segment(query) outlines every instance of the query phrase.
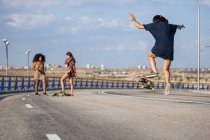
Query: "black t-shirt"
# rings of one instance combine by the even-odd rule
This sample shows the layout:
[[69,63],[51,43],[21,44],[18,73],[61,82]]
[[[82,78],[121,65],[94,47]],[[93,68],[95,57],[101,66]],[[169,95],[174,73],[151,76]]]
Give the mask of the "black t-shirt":
[[155,44],[151,51],[156,57],[160,57],[164,59],[168,59],[172,61],[173,60],[174,46],[174,36],[176,32],[177,26],[178,25],[169,24],[162,22],[156,22],[158,23],[154,23],[146,24],[144,26],[145,30],[149,31],[153,36],[155,39]]

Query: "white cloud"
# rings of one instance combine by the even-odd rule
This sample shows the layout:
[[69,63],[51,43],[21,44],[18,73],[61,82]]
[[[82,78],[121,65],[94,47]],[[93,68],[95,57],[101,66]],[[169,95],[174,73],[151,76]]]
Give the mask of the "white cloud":
[[206,5],[210,6],[210,0],[202,0],[202,3]]
[[57,0],[3,0],[3,2],[6,6],[17,7],[21,7],[32,8],[37,6],[38,7],[47,7],[51,5],[53,5],[59,2],[55,1]]
[[114,5],[118,6],[121,5],[127,5],[133,3],[135,3],[133,2],[138,0],[131,1],[129,0],[101,0],[103,1],[97,0],[65,0],[65,2],[64,0],[65,4],[71,7],[78,7],[90,5],[103,5],[101,6],[108,5]]
[[120,43],[115,44],[117,45],[109,45],[104,47],[104,50],[109,51],[119,51],[117,52],[121,51],[125,51],[127,48],[128,47]]
[[127,6],[129,4],[134,4],[137,0],[132,1],[128,0],[101,0],[103,1],[97,0],[2,0],[2,4],[5,6],[10,7],[17,7],[21,8],[23,7],[27,8],[38,7],[48,7],[52,5],[59,5],[71,7],[80,7],[92,5],[94,6],[97,5],[105,6],[103,5],[116,6],[123,5]]
[[81,22],[80,23],[84,25],[87,25],[91,23],[91,18],[88,16],[81,16],[80,19]]
[[44,15],[39,13],[37,14],[13,14],[9,16],[6,20],[6,23],[7,25],[12,27],[15,28],[32,29],[37,27],[44,26],[48,24],[53,21],[56,17],[52,15]]
[[126,42],[122,43],[117,43],[114,45],[109,45],[104,47],[104,50],[107,51],[116,51],[120,52],[125,51],[143,51],[147,49],[148,47],[148,46],[147,42],[143,41],[139,41],[139,42],[133,45],[133,43]]
[[65,21],[70,22],[71,22],[73,18],[70,16],[68,16],[64,18]]
[[[110,29],[115,29],[126,28],[122,22],[118,19],[114,19],[106,20],[105,19],[101,17],[97,18],[93,18],[89,16],[82,16],[78,18],[80,19],[75,19],[71,18],[69,19],[73,22],[69,22],[68,25],[66,25],[61,27],[60,26],[58,30],[60,33],[64,33],[68,32],[73,33],[77,33],[81,31],[89,31],[98,30],[103,28]],[[68,17],[67,17],[63,19],[66,21],[67,21]]]
[[121,21],[117,19],[113,19],[111,20],[106,21],[104,20],[99,22],[101,23],[97,23],[97,27],[100,28],[102,27],[107,28],[118,28],[123,26],[123,23],[119,22]]
[[147,42],[143,41],[139,41],[136,46],[130,47],[130,49],[134,51],[141,50],[145,50],[149,47],[148,46]]

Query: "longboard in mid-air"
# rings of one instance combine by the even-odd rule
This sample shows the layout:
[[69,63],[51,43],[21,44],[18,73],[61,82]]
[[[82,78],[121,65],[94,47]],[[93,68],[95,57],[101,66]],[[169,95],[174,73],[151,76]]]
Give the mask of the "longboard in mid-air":
[[147,89],[152,89],[150,90],[155,91],[155,88],[154,83],[146,78],[141,78],[136,81],[139,83],[141,83],[141,87]]
[[157,77],[159,75],[155,74],[156,75],[152,74],[147,76],[142,77],[136,81],[139,83],[141,83],[142,87],[143,88],[147,89],[151,89],[153,91],[155,91],[154,81],[153,83],[150,79],[149,81],[148,79]]

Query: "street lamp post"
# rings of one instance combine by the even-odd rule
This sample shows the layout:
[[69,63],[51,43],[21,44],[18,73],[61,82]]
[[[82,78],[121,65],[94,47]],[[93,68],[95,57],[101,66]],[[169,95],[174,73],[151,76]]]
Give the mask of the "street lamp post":
[[29,58],[30,50],[28,50],[26,51],[27,57],[27,65],[28,63],[27,70],[27,76],[29,76]]
[[6,74],[8,77],[8,49],[9,41],[6,40],[8,39],[3,39],[4,44],[5,42],[6,52]]
[[199,0],[197,0],[198,14],[198,67],[197,80],[198,84],[197,82],[198,88],[199,91],[200,89],[200,7]]

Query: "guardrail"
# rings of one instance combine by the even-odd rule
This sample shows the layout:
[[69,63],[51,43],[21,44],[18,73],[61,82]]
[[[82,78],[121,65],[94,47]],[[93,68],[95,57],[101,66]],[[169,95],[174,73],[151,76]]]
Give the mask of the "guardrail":
[[[138,89],[142,88],[142,87],[141,83],[137,83],[134,81],[111,80],[94,79],[76,78],[75,78],[74,81],[74,89]],[[13,92],[18,92],[33,91],[35,88],[35,81],[32,77],[16,76],[0,76],[0,93]],[[60,77],[47,77],[46,80],[46,89],[49,90],[57,90],[61,88],[60,79]],[[182,83],[172,83],[171,86],[172,89],[186,89],[194,90],[198,89],[196,84]],[[160,82],[158,83],[154,83],[155,88],[158,89],[164,89],[165,87],[165,83]],[[210,85],[207,83],[204,84],[201,84],[200,90],[209,90]],[[70,87],[69,83],[67,86],[67,81],[65,81],[64,84],[65,88],[67,89],[71,88]],[[40,91],[42,88],[42,82],[40,82],[39,89]]]

